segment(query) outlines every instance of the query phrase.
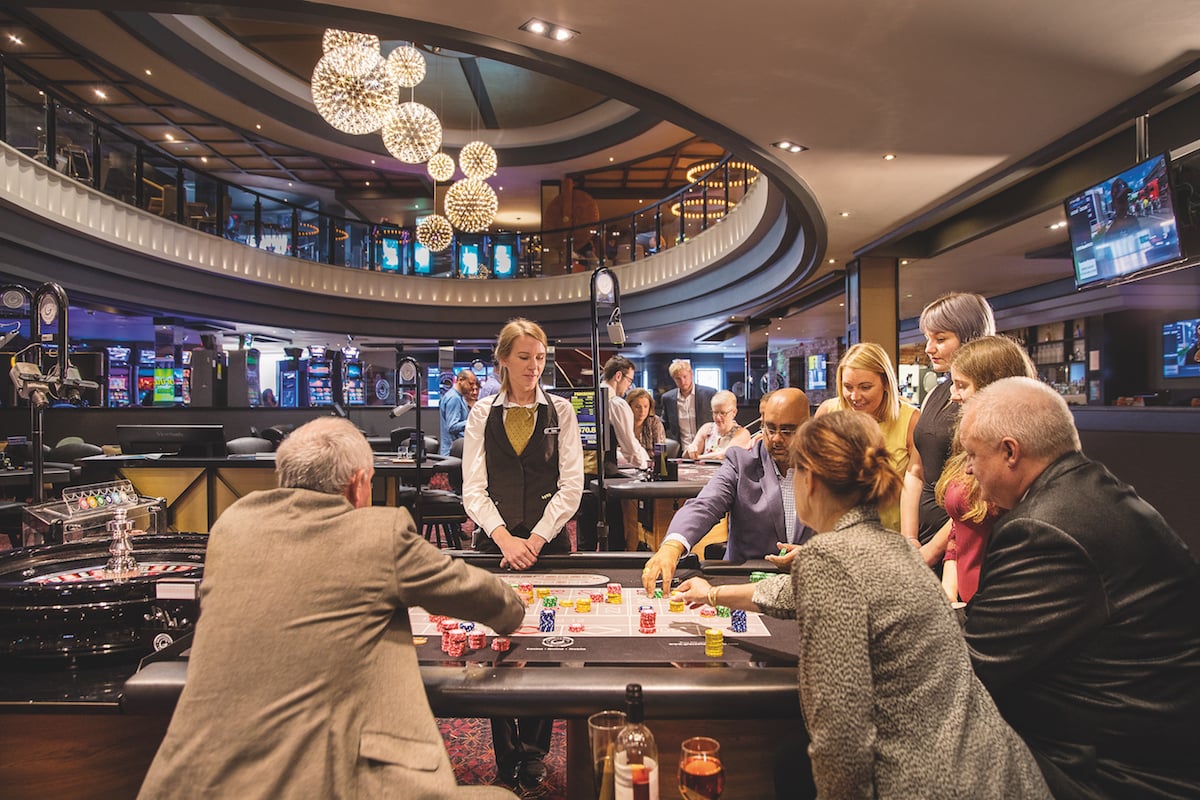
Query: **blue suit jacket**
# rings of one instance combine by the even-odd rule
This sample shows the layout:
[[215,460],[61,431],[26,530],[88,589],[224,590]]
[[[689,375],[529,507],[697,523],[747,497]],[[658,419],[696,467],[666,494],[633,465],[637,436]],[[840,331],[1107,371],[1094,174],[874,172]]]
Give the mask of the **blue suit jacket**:
[[439,410],[441,423],[440,431],[439,454],[444,455],[449,455],[451,446],[454,440],[463,436],[465,431],[467,419],[469,415],[469,408],[464,397],[456,389],[452,388],[440,399]]
[[[778,552],[777,543],[786,541],[783,501],[779,482],[770,454],[761,440],[750,451],[739,447],[729,448],[720,467],[697,497],[688,500],[675,515],[668,532],[683,535],[692,547],[719,521],[729,513],[729,538],[725,559],[731,561],[762,559],[765,555]],[[807,541],[814,533],[806,528],[801,531],[799,542]]]
[[[691,445],[690,441],[685,442],[680,439],[678,409],[679,389],[672,389],[662,395],[660,402],[661,406],[661,416],[667,437],[680,442],[681,452]],[[696,431],[707,422],[712,422],[711,401],[717,390],[694,383],[693,389],[695,400]]]

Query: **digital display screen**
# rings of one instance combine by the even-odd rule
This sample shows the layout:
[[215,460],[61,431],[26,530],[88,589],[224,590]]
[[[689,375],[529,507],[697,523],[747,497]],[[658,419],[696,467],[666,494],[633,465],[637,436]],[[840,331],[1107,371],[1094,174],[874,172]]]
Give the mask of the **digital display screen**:
[[493,246],[493,278],[513,278],[516,273],[516,263],[515,246],[510,243],[500,243]]
[[548,394],[552,394],[569,400],[575,412],[582,442],[584,451],[593,451],[597,449],[597,432],[596,397],[594,389],[555,389],[546,389]]
[[175,384],[175,367],[156,367],[153,376],[153,405],[174,405],[176,397]]
[[1163,328],[1163,377],[1168,378],[1200,378],[1200,319],[1188,319],[1165,324]]
[[1166,155],[1158,155],[1068,199],[1065,203],[1077,287],[1103,283],[1181,260],[1182,254],[1168,178]]
[[414,273],[420,275],[429,275],[432,270],[432,254],[430,250],[418,241],[414,246]]
[[820,390],[827,389],[827,360],[825,354],[817,354],[815,355],[809,355],[807,361],[807,388],[810,390]]
[[479,275],[480,261],[480,244],[460,244],[458,248],[459,268],[460,274],[466,277],[476,277]]
[[384,237],[381,241],[380,265],[381,271],[396,272],[400,271],[400,244],[397,239]]

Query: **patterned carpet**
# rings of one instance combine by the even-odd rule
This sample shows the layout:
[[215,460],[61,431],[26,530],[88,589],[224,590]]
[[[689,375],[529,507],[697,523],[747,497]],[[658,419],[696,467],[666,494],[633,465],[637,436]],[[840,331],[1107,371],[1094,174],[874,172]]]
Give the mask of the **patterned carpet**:
[[[438,719],[438,724],[443,736],[459,785],[486,785],[494,783],[496,775],[489,720],[485,718],[464,718],[460,719]],[[548,774],[545,784],[536,792],[516,792],[524,799],[561,800],[566,797],[565,764],[565,721],[557,720],[554,726],[550,752],[545,760]]]

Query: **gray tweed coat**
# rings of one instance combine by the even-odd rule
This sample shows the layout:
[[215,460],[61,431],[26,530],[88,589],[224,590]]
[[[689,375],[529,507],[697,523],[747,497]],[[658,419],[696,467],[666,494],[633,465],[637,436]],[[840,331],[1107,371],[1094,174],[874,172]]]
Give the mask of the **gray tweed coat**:
[[797,619],[800,627],[799,694],[809,736],[814,778],[821,798],[1046,798],[1050,796],[1035,760],[1021,739],[1003,720],[986,690],[974,675],[961,629],[934,575],[907,540],[880,525],[875,507],[861,506],[845,514],[829,533],[819,534],[797,552],[791,573],[758,583],[753,601],[769,615]]

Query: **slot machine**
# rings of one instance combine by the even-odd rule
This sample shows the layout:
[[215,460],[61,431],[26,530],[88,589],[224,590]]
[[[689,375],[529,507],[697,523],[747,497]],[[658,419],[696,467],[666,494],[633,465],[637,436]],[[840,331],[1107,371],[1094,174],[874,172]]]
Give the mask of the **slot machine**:
[[259,368],[260,352],[254,348],[228,351],[228,366],[226,371],[227,405],[232,408],[241,408],[254,407],[260,405]]
[[112,346],[107,348],[107,373],[103,383],[106,387],[106,394],[105,403],[107,407],[118,408],[131,406],[132,394],[131,390],[135,378],[131,361],[132,352],[131,348],[124,346]]
[[284,352],[288,357],[278,363],[278,384],[277,391],[280,407],[287,408],[300,408],[309,406],[307,361],[300,358],[304,353],[303,348],[285,348]]
[[156,354],[154,349],[140,349],[136,369],[136,377],[137,405],[145,407],[152,406],[154,402],[155,386],[155,370]]
[[192,376],[192,351],[183,349],[180,353],[180,364],[175,366],[174,375],[175,401],[177,405],[190,406],[191,402]]
[[332,406],[334,402],[333,367],[332,353],[321,347],[314,346],[309,348],[309,354],[307,374],[308,396],[308,406],[313,407]]
[[366,391],[363,362],[359,357],[359,349],[348,347],[342,349],[341,370],[341,392],[342,402],[348,406],[362,406],[366,404]]

